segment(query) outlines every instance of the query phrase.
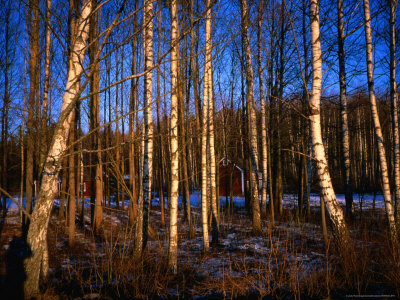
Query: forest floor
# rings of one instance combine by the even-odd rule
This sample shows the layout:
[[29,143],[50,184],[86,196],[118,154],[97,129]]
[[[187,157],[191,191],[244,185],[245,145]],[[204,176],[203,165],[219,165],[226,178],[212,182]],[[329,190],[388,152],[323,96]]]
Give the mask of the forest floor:
[[[128,225],[127,212],[114,209],[104,209],[103,231],[95,236],[90,229],[89,209],[85,210],[84,224],[77,218],[76,242],[74,247],[69,247],[65,221],[58,218],[58,203],[56,203],[50,222],[48,238],[50,274],[49,279],[43,286],[43,299],[68,299],[161,298],[165,299],[178,298],[212,299],[245,297],[274,298],[354,299],[367,297],[393,299],[400,296],[400,265],[391,252],[388,244],[385,215],[378,197],[375,210],[371,209],[370,197],[366,197],[364,210],[357,209],[353,220],[349,221],[355,252],[354,261],[347,265],[341,264],[330,233],[328,245],[324,245],[317,196],[312,197],[311,215],[306,223],[297,217],[294,197],[285,194],[283,214],[277,218],[273,227],[269,220],[263,220],[263,236],[252,236],[251,219],[238,198],[235,202],[236,207],[231,215],[221,211],[219,243],[211,246],[209,254],[202,253],[201,211],[192,200],[192,211],[195,235],[191,238],[187,222],[183,222],[183,210],[179,210],[178,272],[175,276],[167,267],[168,237],[168,214],[166,213],[166,226],[161,226],[160,206],[152,206],[150,221],[151,231],[144,255],[138,259],[132,256],[134,237],[132,227]],[[0,219],[0,299],[13,299],[20,294],[24,277],[21,250],[21,225],[19,213],[14,209],[9,209],[6,216]]]

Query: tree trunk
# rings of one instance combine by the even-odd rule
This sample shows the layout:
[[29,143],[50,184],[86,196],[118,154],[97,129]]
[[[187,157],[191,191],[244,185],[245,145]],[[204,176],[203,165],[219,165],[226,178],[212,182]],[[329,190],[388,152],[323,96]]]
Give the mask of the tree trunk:
[[248,19],[247,0],[241,0],[241,10],[242,32],[245,48],[246,70],[246,98],[248,115],[249,129],[249,138],[251,167],[250,174],[251,198],[253,233],[257,235],[262,234],[258,186],[258,159],[257,138],[256,119],[253,84],[253,71],[251,57],[250,41],[248,35]]
[[338,18],[338,45],[339,67],[340,96],[341,126],[341,146],[342,150],[343,172],[345,195],[346,209],[346,213],[351,217],[353,210],[352,212],[353,199],[351,181],[351,164],[350,160],[349,139],[349,132],[347,116],[347,107],[346,84],[345,62],[344,39],[343,9],[343,0],[337,0]]
[[179,181],[179,164],[178,141],[178,73],[179,39],[177,32],[178,32],[178,17],[177,0],[172,0],[171,7],[171,56],[171,134],[171,178],[170,221],[168,256],[168,264],[175,275],[177,272],[177,261],[178,239],[177,217],[178,213]]
[[366,51],[368,85],[371,113],[374,125],[374,129],[376,137],[377,145],[380,161],[381,179],[386,212],[389,228],[389,232],[392,244],[392,247],[398,248],[398,234],[394,217],[393,207],[390,192],[388,170],[381,126],[376,104],[373,71],[373,54],[372,43],[371,24],[369,0],[363,0],[365,27]]
[[[135,112],[136,106],[136,79],[131,79],[130,104],[129,127],[130,144],[129,142],[129,165],[130,183],[130,187],[132,194],[132,198],[130,199],[129,210],[129,224],[133,225],[137,215],[137,191],[136,180],[135,157],[135,135],[134,116],[138,114]],[[132,69],[131,71],[132,75],[136,73],[136,57],[137,37],[136,30],[137,32],[138,14],[135,12],[133,21],[133,30],[134,34],[132,40]],[[138,1],[135,1],[135,11],[137,11],[138,7]]]
[[[136,255],[140,255],[142,250],[146,247],[148,236],[149,203],[151,200],[151,193],[153,154],[153,133],[152,110],[152,71],[145,74],[145,82],[144,87],[145,93],[143,105],[144,107],[143,117],[144,127],[144,138],[142,182],[143,199],[139,199],[142,203],[142,211],[137,212],[142,216],[139,217],[137,225],[136,235],[139,239],[136,239],[137,246],[135,248]],[[143,19],[145,25],[143,38],[145,61],[145,70],[150,70],[153,65],[153,4],[151,0],[146,0],[145,5]],[[141,233],[137,231],[143,231]]]
[[47,136],[48,104],[49,85],[50,79],[50,70],[51,48],[51,0],[46,0],[46,17],[45,21],[46,25],[45,30],[45,71],[44,86],[42,107],[41,126],[41,137],[39,167],[40,172],[43,167],[44,160],[46,155],[48,141],[47,140]]
[[[89,49],[89,53],[90,63],[93,67],[93,72],[90,83],[90,91],[91,95],[90,100],[90,131],[94,131],[91,136],[92,146],[91,161],[91,217],[91,224],[94,232],[98,232],[102,223],[103,211],[102,205],[103,197],[103,176],[102,165],[101,142],[99,125],[100,127],[100,120],[99,116],[100,112],[100,101],[99,93],[100,83],[99,64],[93,65],[96,63],[95,58],[99,43],[98,38],[99,29],[98,28],[98,11],[91,16],[90,21],[89,42],[91,46]],[[97,7],[97,0],[92,0],[92,5],[94,11]]]
[[[39,62],[39,0],[31,0],[29,3],[33,16],[31,16],[31,12],[28,12],[29,16],[30,30],[30,53],[29,68],[30,88],[28,102],[27,140],[27,148],[26,171],[26,209],[29,214],[32,213],[33,187],[34,158],[33,156],[35,151],[34,147],[35,143],[34,138],[34,114],[36,90],[38,88]],[[27,217],[25,217],[25,230],[29,226]]]
[[[211,67],[211,62],[205,57],[204,76],[203,98],[202,115],[202,142],[201,146],[202,148],[201,155],[202,185],[201,189],[202,209],[202,218],[203,240],[203,252],[208,252],[209,250],[208,219],[208,207],[207,200],[208,202],[207,187],[207,128],[208,130],[207,121],[207,107],[208,97],[209,87],[208,89],[209,81],[208,71]],[[209,53],[211,47],[210,43],[211,27],[211,13],[210,0],[206,0],[206,6],[205,29],[206,49],[206,53]]]
[[76,209],[75,205],[76,197],[76,180],[75,173],[76,175],[75,169],[76,161],[74,151],[75,153],[75,147],[73,146],[75,141],[76,125],[76,111],[74,106],[72,113],[72,117],[70,130],[69,137],[69,144],[72,145],[70,149],[69,160],[69,166],[68,170],[69,174],[69,187],[68,210],[68,237],[69,235],[68,244],[71,247],[73,247],[75,243],[75,209]]
[[344,218],[342,210],[337,201],[333,188],[326,158],[321,132],[320,100],[322,79],[322,63],[320,39],[319,18],[319,5],[318,0],[311,0],[310,7],[310,22],[312,53],[312,87],[310,101],[310,116],[312,139],[312,144],[314,155],[314,162],[316,167],[322,196],[330,218],[332,222],[334,238],[339,251],[343,258],[347,259],[352,246],[348,230]]
[[[210,176],[211,210],[212,238],[212,243],[217,245],[218,241],[219,230],[218,213],[218,206],[216,176],[215,142],[214,125],[214,104],[212,66],[212,43],[211,20],[211,7],[207,6],[208,10],[206,20],[206,51],[205,56],[206,64],[208,64],[207,71],[204,76],[208,77],[207,89],[208,99],[208,126],[209,142],[210,164]],[[206,111],[203,111],[203,114],[206,114]]]
[[259,9],[257,35],[257,61],[259,80],[260,97],[261,117],[261,130],[262,142],[261,140],[262,148],[262,174],[261,207],[261,215],[266,218],[267,208],[267,192],[268,176],[267,159],[268,155],[267,150],[266,111],[265,102],[263,78],[263,74],[261,62],[261,39],[262,35],[263,15],[264,11],[263,6],[263,2],[260,0]]
[[24,263],[25,273],[27,277],[24,283],[24,294],[26,298],[31,298],[39,293],[39,276],[46,245],[47,230],[54,198],[57,192],[57,182],[59,170],[61,166],[62,156],[66,148],[66,143],[71,125],[72,117],[71,110],[74,103],[79,96],[79,91],[76,90],[82,71],[82,66],[80,62],[84,59],[88,34],[88,17],[92,10],[91,1],[85,1],[83,5],[80,17],[78,23],[78,29],[76,33],[78,39],[74,39],[73,47],[73,51],[69,59],[68,79],[65,92],[63,99],[60,116],[56,126],[49,152],[46,159],[39,193],[35,208],[33,212],[27,238],[27,242],[32,254]]
[[391,106],[392,114],[393,138],[394,170],[394,185],[395,201],[396,205],[395,210],[397,225],[398,227],[400,223],[400,140],[399,136],[398,115],[398,104],[397,87],[395,71],[396,63],[395,53],[396,37],[396,22],[397,0],[390,0],[390,93],[392,108]]

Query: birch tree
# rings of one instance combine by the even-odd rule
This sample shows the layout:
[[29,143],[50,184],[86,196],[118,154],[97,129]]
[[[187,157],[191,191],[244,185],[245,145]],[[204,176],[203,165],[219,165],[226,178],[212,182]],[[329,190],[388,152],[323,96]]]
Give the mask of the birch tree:
[[390,237],[393,247],[398,247],[398,234],[394,217],[393,207],[390,192],[389,177],[385,150],[383,142],[383,136],[380,122],[376,102],[373,69],[373,50],[372,45],[371,22],[369,0],[363,0],[365,36],[366,46],[367,75],[370,106],[376,139],[379,158],[382,187],[389,230]]
[[[209,249],[208,221],[208,207],[207,200],[208,198],[207,191],[207,134],[208,130],[207,121],[208,94],[209,90],[208,88],[209,82],[208,71],[211,67],[211,61],[205,59],[204,72],[203,100],[202,111],[202,122],[201,127],[202,133],[201,148],[201,178],[202,178],[201,182],[202,218],[203,240],[203,251],[208,253]],[[210,45],[209,44],[211,32],[211,12],[210,1],[206,0],[206,5],[205,28],[206,48],[205,50],[208,54]]]
[[[212,42],[211,23],[212,19],[211,14],[211,9],[207,4],[208,11],[207,9],[206,24],[206,45],[205,60],[208,65],[207,70],[205,70],[204,76],[207,76],[208,112],[208,127],[209,141],[210,163],[210,182],[211,202],[212,241],[213,245],[218,243],[219,228],[218,215],[217,187],[216,184],[216,168],[215,145],[214,122],[214,104],[213,87],[212,64]],[[203,110],[203,114],[207,114],[207,112]]]
[[349,145],[349,133],[347,111],[346,81],[345,61],[344,40],[345,36],[344,32],[343,15],[343,0],[337,0],[337,13],[338,43],[339,71],[340,95],[341,128],[341,142],[343,166],[344,183],[346,207],[346,213],[351,216],[352,212],[353,198],[352,192],[351,179],[351,169]]
[[61,112],[55,130],[50,148],[44,164],[44,169],[37,201],[31,218],[31,222],[27,236],[27,243],[30,248],[32,255],[24,261],[24,266],[26,277],[24,284],[24,294],[26,298],[31,298],[39,293],[39,277],[44,254],[46,251],[47,230],[54,198],[57,192],[57,186],[58,174],[61,168],[62,156],[66,148],[66,143],[71,125],[72,117],[71,110],[75,101],[79,96],[79,92],[77,89],[77,84],[83,71],[82,64],[86,50],[86,43],[88,39],[89,21],[89,16],[92,11],[92,6],[91,1],[87,0],[83,3],[75,34],[76,38],[73,39],[72,52],[69,61],[68,77],[66,87],[66,91],[63,97]]
[[251,168],[250,173],[251,197],[252,211],[252,219],[253,233],[257,235],[262,234],[261,222],[259,198],[258,187],[258,156],[257,139],[256,118],[254,96],[253,67],[252,67],[250,43],[248,33],[248,19],[247,0],[241,0],[241,10],[242,32],[244,42],[244,46],[246,65],[246,99],[248,116],[250,159],[251,163],[250,164]]
[[144,139],[142,143],[143,151],[142,187],[142,197],[139,196],[139,204],[138,219],[136,224],[135,245],[135,252],[138,257],[147,244],[148,232],[148,225],[149,203],[151,200],[151,191],[153,155],[153,133],[152,110],[152,74],[151,70],[153,65],[153,4],[151,0],[146,0],[144,5],[143,22],[144,26],[143,39],[145,70],[146,72],[144,85],[144,100],[143,104],[144,108],[143,116],[144,128]]
[[145,91],[144,100],[144,122],[145,126],[144,131],[144,145],[143,178],[143,247],[146,246],[148,235],[149,203],[151,202],[151,188],[153,176],[153,129],[152,106],[152,90],[153,86],[152,81],[153,53],[153,4],[152,0],[145,0],[144,17],[144,22],[145,26],[144,37],[144,52],[145,70],[148,71],[145,76],[145,83],[144,87]]
[[309,12],[310,22],[311,39],[312,79],[312,87],[309,105],[309,114],[312,139],[312,146],[314,154],[314,161],[321,191],[321,198],[325,204],[330,218],[332,222],[333,233],[336,244],[343,258],[347,256],[351,247],[351,243],[349,233],[344,218],[343,212],[338,203],[333,189],[325,152],[321,131],[321,123],[320,104],[322,77],[322,62],[320,36],[319,15],[319,0],[311,0]]
[[267,185],[268,181],[267,156],[268,156],[267,149],[266,108],[265,101],[264,88],[263,73],[263,69],[261,63],[262,60],[261,55],[261,41],[262,35],[263,15],[264,11],[263,6],[263,1],[260,1],[259,8],[258,16],[257,39],[257,62],[259,81],[260,98],[261,118],[261,131],[262,159],[262,178],[261,201],[261,215],[265,217],[267,210]]
[[178,62],[179,50],[178,23],[177,0],[172,0],[171,7],[171,88],[171,112],[170,129],[171,135],[170,139],[171,147],[171,181],[170,212],[169,240],[168,253],[168,266],[172,269],[173,273],[177,274],[177,260],[178,238],[177,218],[178,212],[179,182],[179,164],[178,141]]
[[390,68],[390,90],[392,118],[393,142],[394,166],[394,189],[396,205],[395,209],[395,213],[397,224],[399,224],[400,216],[400,140],[399,136],[398,113],[398,109],[397,105],[398,99],[397,94],[396,71],[395,73],[396,63],[395,53],[396,37],[396,20],[397,4],[397,0],[390,0]]

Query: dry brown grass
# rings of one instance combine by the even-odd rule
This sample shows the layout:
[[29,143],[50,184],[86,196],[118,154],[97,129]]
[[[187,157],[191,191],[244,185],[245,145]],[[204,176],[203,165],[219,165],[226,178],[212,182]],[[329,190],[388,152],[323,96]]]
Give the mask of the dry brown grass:
[[[189,242],[187,226],[180,224],[180,238],[179,271],[177,275],[172,274],[167,266],[167,228],[159,228],[158,215],[154,210],[152,225],[156,233],[140,260],[132,256],[133,236],[132,229],[127,226],[125,215],[113,216],[106,216],[103,231],[97,237],[86,227],[77,229],[77,245],[72,249],[67,247],[67,236],[65,232],[65,224],[53,218],[50,226],[49,239],[51,280],[43,285],[43,299],[74,298],[89,295],[101,298],[168,298],[195,297],[232,298],[243,297],[308,299],[335,298],[343,298],[347,295],[376,295],[383,294],[400,296],[400,265],[388,244],[384,215],[373,218],[365,211],[362,219],[351,222],[351,233],[354,244],[355,254],[348,265],[341,264],[331,239],[327,249],[323,245],[318,212],[314,213],[309,224],[296,222],[291,211],[286,211],[275,228],[269,228],[267,223],[263,222],[267,229],[262,237],[254,239],[251,235],[251,228],[249,218],[241,214],[236,214],[232,217],[225,216],[221,225],[222,244],[211,249],[209,254],[201,254],[201,231],[197,231],[195,239]],[[7,252],[4,247],[19,230],[19,226],[5,222],[1,237],[0,256],[1,284],[5,283]],[[232,233],[236,238],[229,240],[233,244],[223,244],[224,238]],[[260,246],[259,240],[268,251],[257,251],[256,245]],[[251,246],[245,248],[241,247],[246,243]]]

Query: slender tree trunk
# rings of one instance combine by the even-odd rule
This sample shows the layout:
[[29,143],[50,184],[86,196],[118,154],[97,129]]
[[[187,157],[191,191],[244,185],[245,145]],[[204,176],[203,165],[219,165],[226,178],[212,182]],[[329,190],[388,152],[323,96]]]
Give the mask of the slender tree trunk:
[[39,276],[42,263],[46,249],[47,230],[54,198],[57,192],[57,182],[59,170],[61,166],[62,155],[66,148],[66,142],[72,122],[72,115],[70,112],[74,103],[79,95],[76,89],[82,70],[82,66],[80,62],[84,59],[88,34],[88,17],[92,10],[91,1],[85,1],[83,5],[79,20],[76,34],[79,38],[74,40],[73,47],[73,51],[69,60],[68,79],[61,109],[61,113],[57,124],[48,155],[46,159],[39,193],[35,209],[32,215],[31,222],[27,236],[27,243],[31,250],[32,255],[24,261],[24,266],[26,277],[24,284],[24,294],[26,298],[31,298],[39,293]]
[[[206,50],[205,59],[208,66],[207,71],[204,75],[208,77],[207,91],[208,95],[208,126],[209,142],[210,164],[210,179],[211,207],[212,241],[213,245],[218,243],[219,228],[218,215],[218,202],[217,195],[216,170],[215,145],[214,120],[214,104],[212,66],[212,42],[211,21],[211,7],[207,12],[210,16],[206,21]],[[206,111],[203,111],[203,114],[206,114]]]
[[[119,209],[121,197],[120,196],[121,184],[119,181],[118,174],[121,174],[120,165],[120,142],[119,119],[119,85],[116,85],[115,94],[115,134],[114,132],[115,138],[115,165],[113,166],[114,170],[112,171],[117,175],[115,176],[116,182],[116,194],[115,199],[116,205],[116,209]],[[119,50],[118,47],[115,51],[115,78],[117,82],[119,79]],[[116,39],[116,44],[119,45],[119,32],[117,32]]]
[[263,6],[263,2],[260,0],[259,9],[257,35],[257,46],[258,44],[257,52],[257,61],[259,80],[260,98],[261,116],[261,120],[262,142],[261,140],[262,148],[262,174],[261,207],[261,215],[266,218],[267,208],[267,191],[268,177],[267,158],[268,156],[267,149],[266,112],[265,103],[264,87],[263,78],[263,71],[261,63],[261,39],[262,35],[263,15],[264,11]]
[[[34,114],[36,90],[38,88],[39,60],[39,0],[31,0],[29,3],[30,9],[28,18],[30,25],[30,53],[29,68],[30,88],[28,102],[27,140],[27,149],[26,172],[26,209],[28,213],[32,213],[33,183],[34,161],[34,154],[35,150],[34,147],[35,143],[34,138]],[[27,218],[25,216],[25,230],[29,226]]]
[[[142,187],[143,193],[143,199],[139,199],[142,203],[142,211],[139,211],[139,217],[136,232],[136,244],[135,249],[136,255],[141,254],[142,249],[144,249],[147,243],[148,235],[148,217],[149,203],[151,200],[151,193],[153,154],[153,133],[152,110],[152,71],[145,74],[145,93],[143,107],[144,105],[144,138],[143,161]],[[144,31],[144,38],[145,70],[151,69],[153,64],[153,4],[152,0],[145,0],[144,17],[144,22],[145,26]]]
[[[70,153],[68,158],[69,160],[69,166],[68,170],[69,174],[69,187],[68,210],[68,237],[69,235],[68,243],[70,247],[73,247],[75,243],[75,212],[76,206],[75,208],[76,194],[76,180],[75,173],[76,175],[75,169],[76,161],[74,151],[75,153],[75,147],[73,146],[70,149]],[[72,118],[69,136],[69,144],[72,145],[74,144],[75,140],[76,126],[76,111],[74,107],[72,114]]]
[[309,13],[310,17],[311,42],[312,48],[312,67],[313,73],[312,87],[310,101],[310,117],[313,149],[318,178],[322,196],[330,218],[332,222],[334,238],[340,253],[344,259],[347,259],[352,246],[348,230],[344,218],[342,210],[337,201],[333,188],[327,162],[325,155],[325,151],[322,139],[321,130],[320,101],[322,78],[322,63],[320,37],[319,20],[319,5],[318,0],[311,0]]
[[[195,38],[194,19],[193,21],[194,15],[194,5],[193,0],[190,0],[190,24],[191,28],[190,33],[190,58],[192,74],[193,90],[194,101],[195,105],[196,119],[196,126],[197,140],[196,138],[197,145],[195,153],[196,155],[196,162],[201,162],[201,101],[199,93],[198,78],[197,80],[198,69],[196,65],[195,48],[194,48],[197,41],[197,35]],[[199,182],[197,174],[194,177],[196,184]],[[199,172],[194,172],[195,175]]]
[[398,102],[397,87],[395,70],[396,66],[395,48],[396,42],[396,20],[397,4],[397,0],[390,0],[390,92],[392,107],[391,106],[392,112],[393,140],[394,154],[394,185],[395,201],[396,205],[395,210],[397,225],[398,227],[400,223],[400,154],[400,140],[399,136],[398,113]]
[[51,48],[51,0],[46,0],[46,17],[45,21],[46,25],[45,30],[45,67],[44,90],[42,106],[41,127],[41,138],[40,151],[39,170],[42,171],[44,161],[46,154],[48,142],[47,139],[47,134],[48,106],[48,102],[50,75],[50,70]]
[[320,196],[320,201],[321,217],[322,229],[324,241],[325,249],[328,249],[329,244],[328,239],[328,235],[326,218],[325,209],[324,197],[321,194]]
[[[207,133],[208,129],[207,122],[207,107],[208,97],[209,87],[208,89],[209,82],[208,71],[211,67],[211,62],[205,57],[204,76],[203,98],[202,115],[202,142],[201,161],[202,185],[201,189],[202,209],[202,218],[203,240],[203,252],[208,252],[209,250],[208,219],[208,207],[207,200],[208,202],[207,187]],[[211,51],[210,39],[211,31],[211,13],[210,0],[206,0],[206,5],[207,13],[206,11],[205,24],[206,53],[210,53],[208,52]]]
[[245,48],[246,70],[246,91],[247,89],[246,98],[248,115],[249,127],[249,136],[251,167],[250,175],[251,195],[252,217],[253,233],[257,235],[262,234],[261,222],[259,198],[258,187],[258,158],[257,137],[256,120],[253,81],[253,71],[251,57],[250,43],[248,35],[248,15],[247,0],[241,0],[241,10],[242,32]]
[[[6,18],[5,25],[6,29],[5,36],[5,53],[6,51],[4,74],[4,94],[2,112],[2,164],[1,168],[2,172],[2,185],[3,189],[7,189],[8,187],[7,173],[8,173],[7,167],[8,157],[8,131],[9,123],[8,125],[10,102],[11,102],[9,90],[9,86],[10,82],[9,78],[10,60],[9,46],[10,36],[10,20],[11,8],[8,8],[6,12]],[[6,195],[2,194],[3,202],[3,213],[5,217],[7,210],[7,204]],[[0,197],[0,199],[0,209],[2,206]]]
[[[103,210],[102,206],[103,196],[103,176],[102,165],[101,142],[99,125],[100,127],[100,120],[99,116],[100,112],[100,100],[99,93],[100,83],[99,64],[93,65],[96,63],[95,58],[99,43],[98,38],[99,31],[98,28],[98,11],[91,16],[90,21],[89,41],[90,45],[89,52],[90,63],[93,67],[93,72],[90,83],[90,90],[91,94],[90,101],[90,131],[95,130],[91,137],[93,154],[91,152],[91,207],[91,224],[94,232],[98,232],[102,222]],[[96,10],[97,6],[97,0],[91,0],[93,9]]]
[[371,109],[371,113],[374,125],[374,129],[376,137],[378,151],[379,155],[380,163],[382,186],[385,206],[389,227],[389,232],[392,244],[392,247],[398,248],[398,234],[394,217],[393,207],[390,192],[388,170],[381,126],[376,104],[373,71],[373,52],[372,45],[371,22],[369,0],[363,0],[365,27],[366,51],[368,85],[369,93],[369,97]]
[[[137,215],[137,192],[136,181],[135,158],[135,135],[134,116],[137,115],[135,111],[136,107],[136,79],[131,79],[130,104],[129,127],[130,144],[129,142],[129,164],[130,184],[130,188],[132,192],[132,198],[130,199],[129,210],[129,224],[133,225]],[[133,30],[134,34],[132,40],[132,64],[131,71],[132,75],[136,73],[136,50],[137,36],[136,32],[137,30],[138,14],[135,12],[133,21]],[[138,1],[135,1],[135,11],[137,11],[138,7]]]
[[340,96],[341,126],[341,146],[342,150],[343,172],[345,194],[346,208],[346,213],[351,216],[352,212],[353,199],[351,181],[351,168],[349,144],[349,133],[347,113],[346,79],[345,64],[344,37],[343,10],[343,0],[337,0],[338,18],[338,45],[339,67]]
[[168,264],[175,275],[177,272],[177,261],[178,239],[177,217],[178,211],[179,183],[179,164],[178,141],[178,65],[179,47],[178,26],[178,17],[177,0],[172,0],[171,7],[171,41],[172,45],[171,58],[171,124],[171,179],[170,222],[168,257]]
[[[163,154],[163,139],[161,131],[161,119],[160,117],[161,113],[160,109],[161,93],[160,79],[161,73],[160,64],[157,67],[157,130],[159,146],[158,149],[158,168],[159,190],[159,197],[161,213],[161,224],[164,228],[165,224],[164,193],[164,185]],[[161,55],[161,33],[162,29],[161,27],[162,5],[162,1],[158,0],[158,10],[159,10],[157,18],[158,23],[157,32],[157,62],[160,63]]]

